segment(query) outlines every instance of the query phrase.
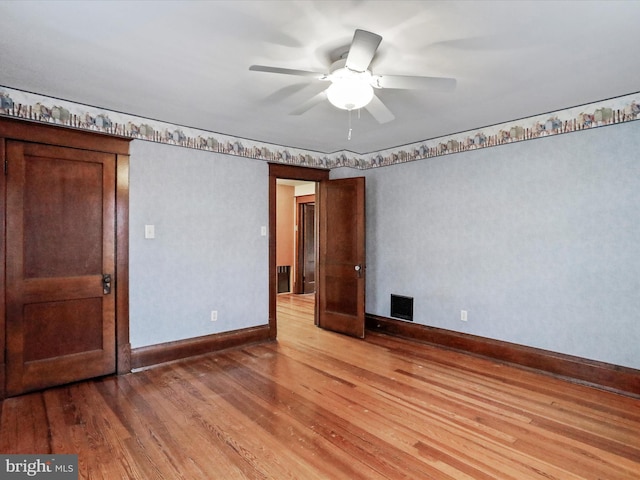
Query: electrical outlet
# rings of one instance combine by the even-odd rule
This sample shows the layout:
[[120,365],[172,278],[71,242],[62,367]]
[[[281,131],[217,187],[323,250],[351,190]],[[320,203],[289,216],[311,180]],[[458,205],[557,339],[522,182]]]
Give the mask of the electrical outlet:
[[212,322],[216,322],[218,318],[218,312],[216,310],[212,310],[211,313],[211,320]]
[[468,312],[465,310],[461,310],[460,313],[460,320],[466,322],[468,319]]

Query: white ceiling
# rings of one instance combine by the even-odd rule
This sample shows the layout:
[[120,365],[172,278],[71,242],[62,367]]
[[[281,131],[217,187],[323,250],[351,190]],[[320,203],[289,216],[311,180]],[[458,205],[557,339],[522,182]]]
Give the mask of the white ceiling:
[[[258,141],[322,152],[346,150],[362,154],[640,91],[640,63],[636,57],[640,43],[640,1],[327,1],[107,1],[5,1],[0,1],[0,85],[134,115]],[[352,138],[348,141],[348,113],[323,102],[299,117],[288,113],[326,87],[326,83],[293,76],[249,71],[249,65],[256,64],[327,72],[331,53],[350,44],[355,28],[369,30],[384,37],[371,67],[375,73],[456,77],[458,82],[455,92],[381,90],[377,93],[397,119],[381,126],[366,112],[352,114]]]

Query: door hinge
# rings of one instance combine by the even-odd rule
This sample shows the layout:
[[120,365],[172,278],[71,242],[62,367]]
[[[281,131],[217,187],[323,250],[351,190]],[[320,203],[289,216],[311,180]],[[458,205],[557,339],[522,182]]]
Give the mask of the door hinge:
[[8,161],[9,160],[5,159],[4,164],[4,172],[5,176],[8,175]]

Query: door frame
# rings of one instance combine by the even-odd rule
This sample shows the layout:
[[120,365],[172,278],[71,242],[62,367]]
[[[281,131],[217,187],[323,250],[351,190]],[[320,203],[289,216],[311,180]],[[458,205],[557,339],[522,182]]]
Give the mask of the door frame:
[[0,117],[0,196],[3,200],[0,204],[0,293],[0,344],[4,352],[0,360],[0,400],[5,398],[6,370],[5,356],[6,348],[6,302],[4,293],[6,289],[6,246],[5,242],[6,196],[6,140],[14,140],[103,152],[115,155],[116,179],[115,245],[116,251],[115,265],[116,323],[116,374],[130,373],[131,367],[131,348],[129,338],[129,153],[130,138],[120,137],[34,122]]
[[[272,340],[277,338],[277,315],[276,308],[277,289],[276,266],[276,203],[277,179],[289,179],[316,182],[321,182],[329,179],[329,171],[330,170],[273,163],[269,163],[269,270],[269,336]],[[319,214],[316,206],[316,218]]]

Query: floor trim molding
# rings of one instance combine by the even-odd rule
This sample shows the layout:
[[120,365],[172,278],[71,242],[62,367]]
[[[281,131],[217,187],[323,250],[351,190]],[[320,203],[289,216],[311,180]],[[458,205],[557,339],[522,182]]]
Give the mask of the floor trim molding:
[[419,341],[486,357],[496,360],[545,373],[574,382],[633,397],[640,398],[640,370],[597,361],[492,339],[374,315],[366,314],[366,330]]
[[270,340],[270,332],[269,325],[254,327],[182,340],[135,348],[131,349],[131,368],[136,369],[148,367],[158,364],[182,359],[198,355]]

